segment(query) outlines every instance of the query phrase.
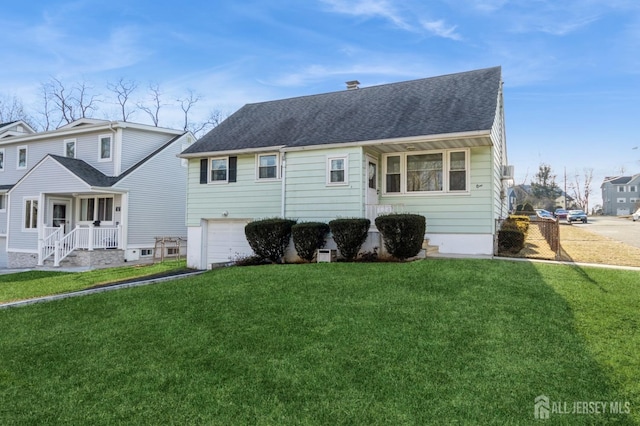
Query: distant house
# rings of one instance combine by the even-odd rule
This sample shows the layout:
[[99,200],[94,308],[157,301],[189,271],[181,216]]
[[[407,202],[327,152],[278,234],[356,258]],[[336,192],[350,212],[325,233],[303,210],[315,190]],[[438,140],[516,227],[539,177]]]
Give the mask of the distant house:
[[634,212],[640,205],[640,174],[629,176],[605,177],[601,186],[603,205],[603,215],[628,215]]
[[189,132],[118,121],[80,119],[56,130],[39,133],[21,123],[0,125],[0,267],[32,267],[49,262],[57,265],[68,255],[84,266],[138,259],[142,256],[152,256],[156,237],[165,235],[186,237],[185,215],[186,191],[186,164],[176,156],[195,139]]
[[555,211],[555,208],[562,208],[566,209],[574,206],[575,202],[574,198],[567,194],[565,191],[559,190],[559,195],[553,200],[553,206],[545,206],[536,204],[534,194],[533,196],[531,185],[527,184],[514,185],[513,190],[517,205],[518,204],[522,204],[526,202],[530,202],[537,208],[551,208]]
[[[449,75],[363,88],[353,82],[343,91],[246,105],[182,153],[181,157],[189,160],[187,211],[189,266],[199,268],[251,254],[243,227],[252,220],[277,216],[305,221],[328,221],[341,217],[367,217],[373,221],[378,215],[393,212],[409,212],[425,215],[427,223],[427,238],[444,253],[493,254],[496,219],[508,215],[506,190],[513,173],[507,161],[501,69],[497,67]],[[379,233],[372,225],[368,247],[381,246]]]

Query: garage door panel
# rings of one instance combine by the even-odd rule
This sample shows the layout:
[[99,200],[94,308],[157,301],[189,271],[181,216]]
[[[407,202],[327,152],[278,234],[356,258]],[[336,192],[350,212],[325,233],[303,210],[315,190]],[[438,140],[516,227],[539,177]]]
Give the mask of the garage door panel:
[[253,252],[246,239],[244,231],[244,227],[250,221],[224,221],[210,220],[208,224],[207,249],[207,264],[231,261],[240,258],[250,256]]

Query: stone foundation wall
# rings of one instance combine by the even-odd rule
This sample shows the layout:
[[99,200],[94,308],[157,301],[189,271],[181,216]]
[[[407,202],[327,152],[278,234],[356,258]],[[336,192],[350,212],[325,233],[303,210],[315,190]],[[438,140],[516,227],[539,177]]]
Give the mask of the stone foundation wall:
[[[125,263],[124,250],[96,250],[92,251],[84,250],[75,250],[61,262],[61,267],[85,267],[106,266],[110,265],[117,266]],[[30,253],[8,252],[8,268],[35,268],[37,265],[38,255],[34,253]],[[44,261],[44,266],[53,267],[53,257],[50,257]]]
[[91,251],[85,250],[76,250],[63,260],[64,263],[68,262],[67,266],[74,266],[87,267],[112,265],[116,266],[124,263],[125,259],[123,250],[95,250]]
[[7,254],[7,267],[19,269],[24,268],[35,268],[37,264],[38,259],[38,255],[35,253],[9,252]]

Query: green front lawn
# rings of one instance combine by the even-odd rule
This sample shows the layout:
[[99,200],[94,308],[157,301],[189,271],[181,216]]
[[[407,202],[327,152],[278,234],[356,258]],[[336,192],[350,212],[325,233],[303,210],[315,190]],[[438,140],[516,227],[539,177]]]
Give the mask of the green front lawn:
[[631,415],[551,413],[551,424],[628,423],[640,420],[640,334],[636,331],[640,320],[639,273],[508,261],[440,259],[406,263],[280,265],[222,269],[177,281],[0,311],[0,424],[368,424],[533,424],[535,397],[544,394],[553,402],[614,402],[629,402]]
[[98,285],[102,285],[135,278],[147,277],[174,271],[186,270],[186,262],[182,260],[172,260],[160,263],[146,264],[100,269],[82,272],[64,272],[37,270],[0,275],[0,303],[8,302],[58,294],[81,290]]

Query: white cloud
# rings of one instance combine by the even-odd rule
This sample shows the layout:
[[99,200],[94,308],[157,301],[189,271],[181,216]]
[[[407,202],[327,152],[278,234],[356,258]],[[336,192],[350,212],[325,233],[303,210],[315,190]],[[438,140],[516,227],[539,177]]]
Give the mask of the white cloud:
[[376,17],[380,17],[389,20],[396,26],[405,30],[411,30],[412,26],[407,22],[390,2],[386,0],[358,0],[354,1],[338,0],[320,0],[325,4],[329,5],[334,12],[367,18]]
[[421,23],[424,28],[436,36],[450,39],[455,40],[460,40],[462,39],[461,35],[456,32],[457,26],[450,26],[445,23],[444,20],[438,20],[436,21],[422,21]]

